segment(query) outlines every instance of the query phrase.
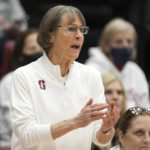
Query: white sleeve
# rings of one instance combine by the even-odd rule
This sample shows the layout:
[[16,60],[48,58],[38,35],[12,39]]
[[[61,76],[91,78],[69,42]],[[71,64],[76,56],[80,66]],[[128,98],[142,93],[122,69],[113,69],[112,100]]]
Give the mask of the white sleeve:
[[15,72],[12,79],[11,102],[11,118],[12,122],[13,130],[14,133],[22,144],[26,147],[31,147],[47,141],[52,141],[53,139],[50,130],[50,124],[44,124],[42,125],[37,123],[36,116],[33,104],[32,103],[32,99],[30,95],[30,91],[33,90],[28,88],[28,84],[23,75],[19,72]]
[[[150,107],[150,103],[149,90],[148,91],[149,88],[148,83],[146,79],[146,77],[142,79],[144,79],[144,80],[142,84],[141,82],[141,87],[143,83],[143,87],[144,87],[144,83],[145,83],[145,90],[141,96],[141,106],[148,108]],[[139,103],[140,103],[140,102],[139,101]],[[143,89],[144,89],[144,88],[143,88]]]
[[105,144],[99,143],[96,137],[96,134],[100,127],[102,123],[102,120],[97,120],[99,121],[95,121],[94,125],[93,138],[93,143],[100,147],[105,147],[111,144],[112,139],[111,139],[106,143]]
[[10,116],[9,112],[10,108],[10,91],[11,77],[11,73],[10,73],[6,75],[1,79],[0,86],[0,117],[1,115],[0,120],[0,138],[1,136],[0,142],[0,146],[10,146],[11,136],[12,129],[10,121]]

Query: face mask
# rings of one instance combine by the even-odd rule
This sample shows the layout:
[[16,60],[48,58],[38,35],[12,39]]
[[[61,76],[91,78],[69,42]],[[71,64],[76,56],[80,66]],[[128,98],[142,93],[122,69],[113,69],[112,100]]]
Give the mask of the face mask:
[[112,58],[113,56],[114,62],[115,64],[120,67],[123,67],[130,58],[132,53],[132,48],[127,47],[124,47],[120,48],[111,48],[111,51],[110,51]]
[[35,61],[43,55],[43,53],[41,52],[37,52],[33,54],[28,55],[30,54],[26,55],[26,54],[21,55],[23,56],[23,62],[20,64],[25,65],[26,65],[34,61]]

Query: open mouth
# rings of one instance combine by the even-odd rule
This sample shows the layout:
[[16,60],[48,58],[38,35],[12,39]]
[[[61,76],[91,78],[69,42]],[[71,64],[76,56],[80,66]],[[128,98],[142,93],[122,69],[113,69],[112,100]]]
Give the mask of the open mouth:
[[142,150],[150,150],[150,146],[144,146],[143,145]]
[[78,50],[79,48],[79,46],[77,45],[72,45],[71,48]]

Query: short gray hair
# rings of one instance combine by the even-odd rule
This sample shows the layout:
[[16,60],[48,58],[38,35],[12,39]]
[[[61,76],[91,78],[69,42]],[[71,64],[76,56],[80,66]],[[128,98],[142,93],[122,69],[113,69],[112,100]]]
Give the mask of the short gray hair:
[[53,45],[54,44],[50,42],[51,34],[52,33],[54,33],[57,29],[58,26],[61,21],[61,19],[64,14],[68,14],[69,18],[69,23],[73,22],[76,16],[78,16],[81,21],[84,24],[82,25],[86,25],[86,22],[84,17],[80,10],[75,7],[71,6],[59,5],[48,10],[42,20],[39,27],[38,36],[37,40],[39,44],[44,50],[47,54],[52,47]]

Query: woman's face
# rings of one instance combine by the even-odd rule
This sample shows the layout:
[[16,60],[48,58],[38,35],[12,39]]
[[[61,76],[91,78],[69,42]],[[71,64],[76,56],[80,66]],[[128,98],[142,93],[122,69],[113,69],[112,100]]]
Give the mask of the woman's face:
[[135,44],[134,36],[133,31],[129,30],[122,30],[124,31],[120,31],[114,34],[114,36],[113,36],[111,41],[110,42],[110,47],[120,48],[124,47],[128,47],[133,48]]
[[[50,57],[52,58],[56,57],[54,58],[60,61],[63,60],[63,61],[67,60],[71,61],[75,60],[79,56],[81,48],[83,44],[84,39],[84,35],[80,32],[79,28],[83,26],[83,25],[79,18],[77,16],[75,19],[70,25],[68,22],[68,15],[66,14],[65,13],[62,17],[61,21],[58,28],[57,29],[56,33],[53,34],[50,39],[53,44],[53,46],[49,53]],[[69,26],[78,27],[77,32],[70,32],[68,27],[71,27]]]
[[119,112],[120,113],[123,107],[123,104],[125,99],[123,94],[123,90],[121,85],[119,81],[115,80],[113,81],[106,87],[105,91],[105,95],[107,103],[110,104],[113,102],[114,102]]
[[32,33],[28,35],[25,40],[23,50],[23,54],[28,55],[34,54],[34,53],[38,52],[42,52],[42,49],[41,48],[37,42],[37,33]]
[[124,135],[121,133],[119,134],[119,138],[122,146],[122,150],[150,150],[150,116],[148,115],[142,115],[138,116],[134,119],[131,121],[131,125],[129,127],[126,134]]

